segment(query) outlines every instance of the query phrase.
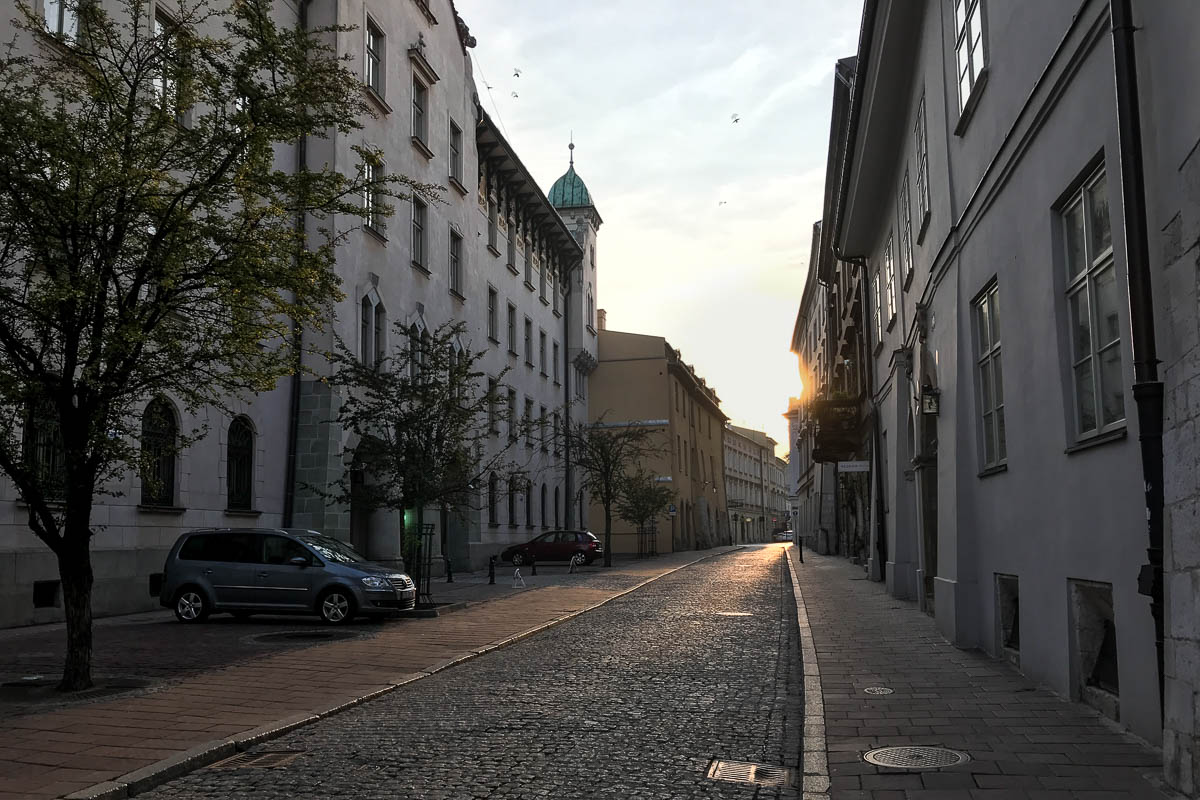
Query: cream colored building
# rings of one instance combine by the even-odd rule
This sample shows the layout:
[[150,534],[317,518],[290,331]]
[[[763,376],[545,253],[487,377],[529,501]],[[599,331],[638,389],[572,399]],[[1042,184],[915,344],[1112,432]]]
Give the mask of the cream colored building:
[[[730,542],[726,513],[723,436],[725,420],[717,394],[663,337],[605,330],[599,330],[598,365],[589,380],[588,419],[612,425],[644,426],[654,428],[660,452],[645,465],[658,481],[673,487],[675,514],[665,513],[658,519],[657,553],[706,548]],[[614,516],[612,548],[615,553],[638,553],[636,527]],[[593,504],[590,517],[593,531],[599,535],[594,520],[603,520],[603,510]]]
[[725,478],[729,524],[734,543],[770,542],[770,535],[777,527],[786,527],[786,513],[779,499],[783,491],[783,474],[774,455],[776,442],[764,432],[730,425],[724,428]]

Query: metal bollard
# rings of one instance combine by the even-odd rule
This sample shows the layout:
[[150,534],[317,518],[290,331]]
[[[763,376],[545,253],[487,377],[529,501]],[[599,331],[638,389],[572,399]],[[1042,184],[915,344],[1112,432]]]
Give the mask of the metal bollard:
[[496,556],[493,555],[489,557],[488,576],[488,582],[491,586],[495,584],[495,578]]
[[536,564],[536,560],[531,553],[530,558],[531,575],[536,576],[537,574]]
[[450,558],[447,556],[443,558],[445,562],[446,580],[447,583],[453,583],[453,578],[452,567]]

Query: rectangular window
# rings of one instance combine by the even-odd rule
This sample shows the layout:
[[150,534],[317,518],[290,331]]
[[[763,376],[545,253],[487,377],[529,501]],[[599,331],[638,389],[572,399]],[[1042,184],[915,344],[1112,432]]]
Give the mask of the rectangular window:
[[488,430],[490,434],[495,435],[499,433],[498,419],[499,383],[494,379],[489,378],[488,383],[487,407],[488,415]]
[[559,308],[560,294],[557,288],[557,282],[554,274],[550,274],[550,290],[552,298],[552,307],[554,312],[559,312]]
[[878,268],[874,273],[872,280],[872,326],[876,335],[875,342],[877,344],[882,342],[883,334],[880,305],[883,301],[881,290],[881,278]]
[[45,0],[44,11],[46,28],[51,33],[61,35],[69,40],[74,39],[77,29],[77,13],[73,4],[63,0]]
[[508,228],[506,266],[511,269],[515,269],[516,241],[516,227],[515,222],[510,221]]
[[412,136],[424,143],[426,139],[426,129],[427,87],[414,75],[412,83]]
[[539,409],[539,417],[538,436],[541,450],[547,451],[549,444],[549,432],[547,429],[547,408],[543,404]]
[[365,60],[364,81],[367,86],[382,98],[383,94],[383,65],[385,36],[374,21],[368,18],[366,25]]
[[496,199],[489,193],[487,204],[488,234],[488,248],[498,255],[497,240],[498,231],[497,218],[498,211]]
[[363,189],[364,221],[367,227],[379,233],[383,233],[383,217],[381,211],[382,194],[379,185],[383,178],[383,169],[381,165],[369,162],[364,165],[364,185]]
[[558,412],[553,413],[553,426],[552,430],[553,442],[553,451],[555,455],[560,455],[560,440],[561,418]]
[[534,446],[533,404],[531,399],[526,398],[524,404],[523,422],[526,434],[526,445],[530,447]]
[[531,240],[527,238],[524,243],[525,244],[524,257],[524,263],[525,281],[529,283],[532,272],[533,248]]
[[524,321],[524,349],[525,363],[529,366],[533,366],[533,351],[532,328],[532,322],[527,316]]
[[498,322],[497,317],[498,295],[496,290],[489,286],[488,293],[487,324],[487,332],[488,338],[494,342],[498,342]]
[[958,77],[960,112],[965,108],[985,63],[985,53],[982,35],[982,17],[981,10],[982,0],[955,0],[955,20],[956,42],[955,47]]
[[1106,178],[1102,167],[1077,190],[1061,213],[1067,273],[1067,299],[1072,347],[1072,365],[1078,437],[1104,431],[1124,423],[1125,415],[1119,310],[1122,300],[1117,286],[1112,244]]
[[[153,78],[153,84],[156,102],[164,110],[175,114],[177,121],[182,122],[182,110],[180,106],[178,79],[179,71],[177,43],[172,33],[178,27],[174,21],[160,13],[156,13],[154,19],[154,35],[159,39],[160,55],[156,73]],[[63,14],[69,13],[63,8]]]
[[543,265],[543,268],[539,272],[539,295],[540,299],[544,300],[546,299],[547,277],[547,273],[550,271],[548,265]]
[[452,119],[449,124],[449,177],[461,183],[463,176],[463,152],[462,131]]
[[999,465],[1006,460],[1005,427],[1001,357],[1001,341],[999,323],[998,284],[992,284],[973,304],[973,311],[979,378],[979,389],[983,444],[983,466],[987,468]]
[[512,354],[516,355],[516,308],[513,304],[509,303],[507,307],[507,341],[508,351]]
[[517,429],[518,425],[517,408],[517,392],[513,389],[509,389],[508,394],[508,403],[507,412],[509,416],[509,430],[508,437],[510,442],[514,442],[518,439]]
[[918,209],[919,210],[918,237],[920,237],[927,217],[930,212],[930,203],[928,165],[927,130],[925,103],[925,97],[923,93],[919,102],[915,126],[916,158],[916,174]]
[[449,232],[449,285],[450,291],[460,296],[463,294],[462,277],[462,237],[452,229]]
[[427,208],[425,203],[414,196],[412,200],[412,264],[425,269],[426,254],[425,239],[425,229]]
[[909,174],[906,168],[903,178],[898,206],[901,215],[900,224],[900,256],[904,287],[907,288],[911,280],[914,268],[913,255],[911,204],[909,185]]
[[554,385],[559,385],[560,381],[560,367],[559,363],[560,359],[560,351],[558,342],[554,342],[552,345],[552,373]]
[[546,364],[547,346],[547,337],[545,331],[539,331],[539,363],[540,373],[544,378],[547,374]]
[[895,317],[896,312],[895,267],[893,253],[893,240],[891,234],[889,235],[884,252],[884,270],[886,282],[885,292],[887,315],[887,323],[890,327]]

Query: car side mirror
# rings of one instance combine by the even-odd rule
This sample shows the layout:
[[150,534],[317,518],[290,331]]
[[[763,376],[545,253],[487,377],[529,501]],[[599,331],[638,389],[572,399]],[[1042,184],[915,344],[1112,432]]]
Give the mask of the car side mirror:
[[307,567],[310,563],[308,559],[302,556],[295,556],[290,559],[289,562],[291,564],[298,567]]

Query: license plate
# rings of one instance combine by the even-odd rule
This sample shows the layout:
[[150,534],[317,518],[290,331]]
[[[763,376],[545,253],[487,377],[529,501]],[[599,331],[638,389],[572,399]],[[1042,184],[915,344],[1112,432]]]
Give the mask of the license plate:
[[398,596],[403,600],[412,599],[415,595],[415,589],[408,589],[397,592]]

